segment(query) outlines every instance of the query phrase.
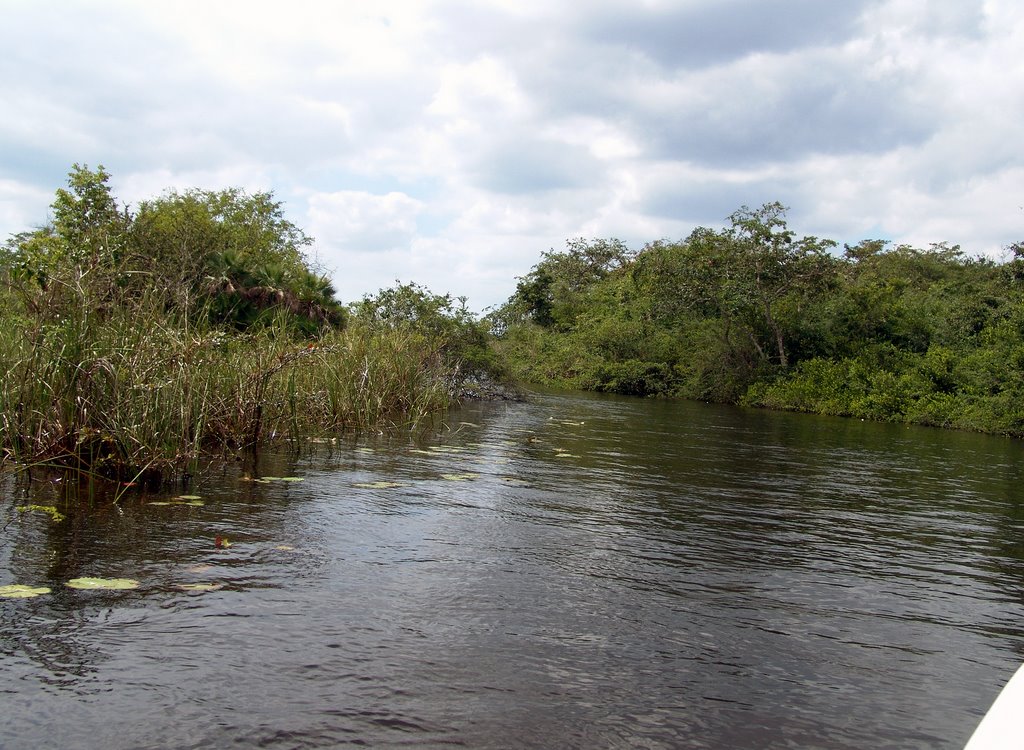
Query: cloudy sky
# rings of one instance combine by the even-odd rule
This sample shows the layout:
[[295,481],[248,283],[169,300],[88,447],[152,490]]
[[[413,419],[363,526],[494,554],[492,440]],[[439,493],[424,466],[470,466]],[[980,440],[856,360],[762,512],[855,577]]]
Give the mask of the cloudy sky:
[[74,162],[108,168],[116,195],[129,205],[171,189],[237,187],[275,193],[293,222],[315,238],[315,259],[332,274],[344,302],[400,281],[419,281],[435,292],[466,296],[474,311],[503,302],[546,249],[562,249],[569,238],[617,237],[636,249],[652,239],[685,237],[694,226],[719,226],[737,207],[779,200],[788,206],[791,229],[847,242],[876,237],[922,246],[944,240],[992,257],[1024,235],[1024,8],[1019,0],[394,0],[332,2],[228,0],[82,1],[0,0],[0,238],[46,222],[52,197]]

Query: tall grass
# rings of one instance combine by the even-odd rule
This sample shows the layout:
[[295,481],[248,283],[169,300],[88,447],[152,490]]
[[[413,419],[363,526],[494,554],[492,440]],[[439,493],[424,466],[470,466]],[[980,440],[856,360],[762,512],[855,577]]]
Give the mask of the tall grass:
[[104,306],[85,296],[48,314],[26,309],[8,294],[0,302],[3,325],[0,329],[0,443],[6,458],[26,463],[44,461],[127,481],[142,476],[151,481],[170,477],[205,452],[243,449],[272,439],[322,436],[371,425],[414,423],[453,401],[457,375],[442,355],[443,342],[412,331],[365,328],[355,324],[345,331],[332,330],[313,340],[296,338],[286,319],[245,333],[227,332],[208,324],[177,323],[161,312],[159,300]]

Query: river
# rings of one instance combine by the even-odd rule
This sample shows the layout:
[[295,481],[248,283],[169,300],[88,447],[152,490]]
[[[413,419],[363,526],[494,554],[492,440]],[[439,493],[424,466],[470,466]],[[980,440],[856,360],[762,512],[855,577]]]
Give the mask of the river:
[[[283,452],[208,469],[187,488],[193,500],[137,495],[66,499],[68,489],[49,481],[5,480],[0,516],[0,582],[49,586],[52,594],[0,601],[0,747],[15,748],[417,747],[534,748],[960,748],[1024,653],[1024,444],[982,435],[675,402],[541,392],[524,404],[471,404],[448,413],[439,429],[410,435],[363,435],[294,455]],[[136,590],[83,592],[63,585],[80,576],[136,578]],[[68,518],[14,508],[55,504]],[[189,584],[212,584],[211,590],[182,590]]]

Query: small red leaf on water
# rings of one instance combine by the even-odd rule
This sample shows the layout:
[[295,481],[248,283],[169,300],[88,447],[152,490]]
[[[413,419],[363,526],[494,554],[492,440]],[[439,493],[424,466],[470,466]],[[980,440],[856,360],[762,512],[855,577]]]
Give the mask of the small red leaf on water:
[[218,536],[215,537],[215,546],[218,548],[225,549],[231,546],[230,541],[225,537]]

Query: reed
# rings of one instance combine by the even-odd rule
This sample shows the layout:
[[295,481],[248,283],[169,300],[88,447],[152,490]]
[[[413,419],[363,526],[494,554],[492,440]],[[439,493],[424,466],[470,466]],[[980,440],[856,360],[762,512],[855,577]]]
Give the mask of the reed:
[[297,337],[285,318],[242,334],[208,325],[177,323],[146,302],[100,310],[85,305],[64,307],[60,315],[35,317],[18,310],[9,296],[5,301],[7,325],[0,330],[0,443],[7,459],[22,463],[43,461],[124,481],[141,477],[152,482],[183,472],[202,453],[237,450],[274,440],[326,436],[355,428],[415,423],[453,401],[458,372],[442,354],[444,341],[408,330],[390,330],[354,325],[345,330],[327,330],[315,339]]
[[449,404],[457,391],[463,360],[487,350],[474,322],[462,305],[411,284],[366,300],[351,323],[329,280],[309,264],[301,250],[312,240],[283,217],[282,206],[268,194],[249,195],[240,190],[172,192],[142,204],[134,214],[114,198],[106,170],[74,165],[52,205],[53,223],[9,238],[0,253],[0,463],[63,466],[90,478],[153,482],[181,473],[203,453],[242,450],[272,440],[324,436],[355,428],[412,423]]

